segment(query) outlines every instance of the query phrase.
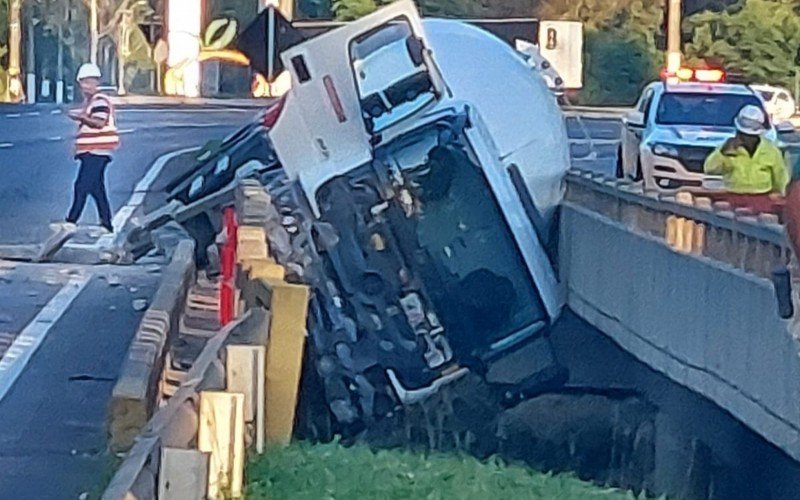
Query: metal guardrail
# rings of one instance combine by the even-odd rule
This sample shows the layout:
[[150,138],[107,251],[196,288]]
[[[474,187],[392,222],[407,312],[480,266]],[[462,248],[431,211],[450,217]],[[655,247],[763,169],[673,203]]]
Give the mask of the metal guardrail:
[[[641,186],[624,180],[612,179],[597,173],[572,169],[567,177],[566,203],[582,206],[623,224],[630,229],[662,239],[678,250],[703,256],[765,278],[770,279],[775,268],[788,266],[791,251],[785,232],[776,215],[770,214],[756,214],[745,209],[733,209],[728,202],[715,201],[701,195],[694,196],[688,193],[666,194],[645,190]],[[676,233],[678,229],[684,231],[695,243],[690,244]]]
[[257,181],[241,181],[235,195],[239,221],[246,223],[227,235],[235,238],[235,260],[237,264],[237,283],[246,312],[208,339],[171,398],[146,424],[103,495],[103,500],[116,500],[160,498],[168,493],[170,498],[220,498],[237,497],[242,494],[246,444],[262,454],[266,444],[281,445],[289,443],[293,430],[304,348],[309,297],[309,288],[284,281],[285,269],[270,258],[266,227],[275,222],[268,213],[269,197]]

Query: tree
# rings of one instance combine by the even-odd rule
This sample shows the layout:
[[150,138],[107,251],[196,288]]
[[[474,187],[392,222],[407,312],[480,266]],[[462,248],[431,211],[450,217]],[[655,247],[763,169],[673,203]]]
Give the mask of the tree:
[[[424,16],[459,18],[472,17],[498,17],[486,15],[486,9],[480,0],[418,0],[419,9]],[[377,8],[391,2],[388,0],[333,0],[332,9],[337,20],[347,21],[357,19],[376,10]]]
[[[8,0],[0,0],[0,51],[1,53],[3,48],[7,47],[8,37],[8,9],[9,7]],[[0,59],[2,59],[2,54],[0,54]]]
[[658,76],[658,67],[663,56],[656,48],[655,38],[663,18],[663,2],[646,0],[544,0],[534,10],[535,16],[541,19],[555,19],[579,21],[583,23],[586,40],[584,46],[585,87],[579,98],[582,103],[603,104],[629,104],[633,102],[643,87]]
[[587,32],[586,40],[585,69],[585,86],[580,96],[580,102],[590,104],[632,104],[641,91],[643,86],[656,78],[658,71],[658,63],[642,39],[632,40],[622,37],[615,31],[595,31]]
[[748,0],[742,9],[736,12],[702,13],[691,17],[686,21],[694,31],[694,41],[686,47],[686,54],[694,63],[707,62],[721,65],[731,72],[741,72],[754,80],[790,86],[796,69],[794,59],[800,44],[800,18],[794,11],[800,2],[790,2],[778,0]]
[[372,12],[378,8],[378,4],[376,4],[375,0],[333,0],[332,6],[334,14],[338,20],[345,21],[349,21],[357,19]]

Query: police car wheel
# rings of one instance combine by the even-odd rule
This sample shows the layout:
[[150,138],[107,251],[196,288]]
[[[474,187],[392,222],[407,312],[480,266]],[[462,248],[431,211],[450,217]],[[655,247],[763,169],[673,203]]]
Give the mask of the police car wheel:
[[620,149],[617,154],[617,159],[616,166],[615,175],[617,179],[621,179],[625,177],[623,162],[622,154],[622,150]]

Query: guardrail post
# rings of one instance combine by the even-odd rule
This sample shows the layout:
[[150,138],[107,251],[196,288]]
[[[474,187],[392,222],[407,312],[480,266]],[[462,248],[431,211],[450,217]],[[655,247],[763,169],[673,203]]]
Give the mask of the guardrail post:
[[272,319],[267,357],[267,379],[266,430],[268,443],[284,445],[289,443],[292,434],[301,372],[306,330],[309,294],[309,287],[270,280],[269,284],[272,290],[271,309]]
[[265,346],[242,345],[229,345],[227,349],[226,378],[228,392],[243,393],[245,397],[245,421],[255,425],[255,439],[256,451],[260,454],[264,452],[265,436],[265,379],[266,350]]
[[159,476],[158,495],[158,500],[181,500],[206,498],[207,494],[209,467],[209,454],[194,450],[170,448],[162,448],[161,455]]
[[209,464],[208,495],[209,499],[232,498],[242,497],[245,456],[244,452],[245,424],[244,418],[245,398],[244,394],[237,393],[202,391],[200,397],[200,422],[198,434],[198,450],[210,454]]

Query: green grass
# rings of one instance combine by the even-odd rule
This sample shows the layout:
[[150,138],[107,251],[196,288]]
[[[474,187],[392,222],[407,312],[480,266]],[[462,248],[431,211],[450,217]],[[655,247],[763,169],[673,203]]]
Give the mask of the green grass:
[[296,443],[284,449],[274,449],[248,465],[246,499],[302,500],[439,499],[509,500],[540,499],[632,499],[634,495],[611,489],[598,487],[569,475],[542,474],[520,466],[508,465],[497,459],[482,462],[468,456],[448,454],[419,454],[402,451],[379,451],[375,453],[365,446],[344,447],[336,443],[322,444]]

